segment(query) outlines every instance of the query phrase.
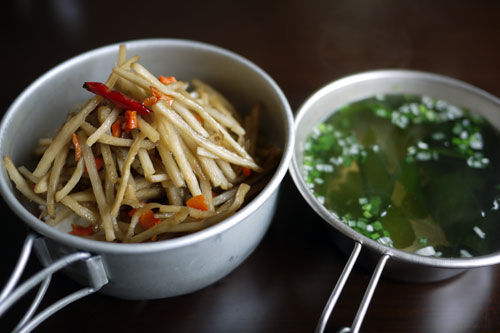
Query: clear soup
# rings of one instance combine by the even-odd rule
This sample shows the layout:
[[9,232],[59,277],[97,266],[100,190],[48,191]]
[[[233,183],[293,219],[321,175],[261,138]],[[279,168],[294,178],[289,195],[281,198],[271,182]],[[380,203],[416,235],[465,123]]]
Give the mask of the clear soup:
[[355,102],[336,110],[323,122],[316,126],[309,136],[305,146],[304,163],[307,184],[319,201],[343,222],[369,238],[388,246],[422,255],[452,257],[469,257],[487,254],[500,249],[500,177],[498,149],[500,141],[499,133],[483,118],[467,110],[442,101],[423,96],[397,95],[383,95]]

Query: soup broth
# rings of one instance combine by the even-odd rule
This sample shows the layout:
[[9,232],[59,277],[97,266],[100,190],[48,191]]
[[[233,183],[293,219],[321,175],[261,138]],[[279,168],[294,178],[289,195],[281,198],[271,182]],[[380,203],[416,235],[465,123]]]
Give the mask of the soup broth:
[[443,101],[421,96],[399,95],[381,95],[346,105],[333,113],[328,119],[316,126],[307,139],[304,154],[304,166],[306,182],[318,200],[344,223],[366,236],[385,245],[422,255],[453,257],[467,257],[483,255],[498,250],[500,246],[500,175],[497,149],[500,142],[499,133],[483,118],[466,110]]

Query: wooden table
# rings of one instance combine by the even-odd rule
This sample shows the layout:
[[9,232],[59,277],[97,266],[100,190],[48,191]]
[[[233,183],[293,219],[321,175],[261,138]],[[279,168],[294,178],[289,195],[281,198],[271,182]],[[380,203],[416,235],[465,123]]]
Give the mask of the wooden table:
[[[2,87],[1,110],[5,110],[23,88],[44,72],[66,59],[95,47],[122,41],[152,37],[193,39],[215,44],[240,54],[254,62],[270,74],[282,88],[294,111],[313,92],[325,84],[346,75],[367,70],[386,68],[405,68],[434,72],[458,78],[500,96],[500,1],[456,1],[452,2],[387,0],[383,1],[255,1],[238,3],[229,1],[108,1],[27,1],[2,1],[2,50],[0,57],[2,68]],[[68,306],[39,326],[38,332],[312,332],[346,260],[332,242],[325,223],[309,208],[288,176],[284,179],[278,212],[266,237],[253,254],[228,277],[197,293],[168,299],[149,301],[125,301],[101,295],[93,295]],[[500,268],[486,267],[469,271],[448,281],[428,284],[412,284],[382,279],[378,287],[362,327],[363,332],[500,332]],[[328,333],[351,323],[371,273],[356,267],[327,326]],[[25,227],[1,200],[3,237],[0,246],[2,257],[0,283],[4,283],[15,262],[25,234]],[[77,289],[78,285],[58,273],[53,280],[45,305]],[[27,300],[18,304],[0,320],[0,331],[8,331],[26,306]],[[27,270],[32,273],[39,267],[33,259]]]

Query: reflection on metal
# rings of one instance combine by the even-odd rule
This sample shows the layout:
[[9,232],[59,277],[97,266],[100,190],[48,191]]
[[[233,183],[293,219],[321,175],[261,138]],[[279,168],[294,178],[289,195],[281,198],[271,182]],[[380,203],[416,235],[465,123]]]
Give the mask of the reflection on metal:
[[[14,332],[21,332],[25,333],[31,331],[47,318],[67,305],[81,298],[97,291],[103,286],[109,282],[100,257],[96,256],[92,257],[90,253],[84,252],[80,252],[72,253],[52,262],[48,258],[41,260],[46,267],[28,279],[18,287],[14,289],[25,267],[28,260],[35,241],[40,238],[34,233],[27,234],[27,236],[17,264],[10,278],[1,294],[0,303],[0,316],[2,316],[12,305],[33,288],[41,282],[39,290],[28,310],[14,330]],[[52,274],[78,261],[82,261],[87,266],[88,270],[89,287],[83,288],[61,299],[48,307],[32,319],[49,285]],[[40,248],[44,242],[38,242],[37,246]]]
[[[355,264],[363,245],[359,242],[355,242],[354,247],[348,260],[326,305],[323,311],[315,331],[317,333],[322,333],[327,325],[328,320],[350,274]],[[338,330],[339,333],[358,333],[365,316],[379,280],[387,261],[391,256],[387,254],[383,254],[380,258],[367,288],[351,327],[344,327]]]
[[37,238],[37,234],[31,233],[27,235],[27,236],[23,245],[21,253],[20,253],[18,261],[6,285],[2,291],[0,295],[0,304],[11,292],[17,283],[23,271],[30,256],[31,250],[32,249],[34,240]]
[[354,247],[349,259],[346,264],[342,273],[338,280],[336,285],[324,309],[316,328],[316,333],[322,333],[324,330],[331,314],[347,280],[358,257],[362,247],[362,244],[356,241]]
[[361,325],[377,285],[383,270],[387,261],[391,257],[387,254],[384,254],[379,260],[376,268],[372,275],[370,282],[364,296],[357,313],[352,325],[352,332],[355,333],[359,332]]

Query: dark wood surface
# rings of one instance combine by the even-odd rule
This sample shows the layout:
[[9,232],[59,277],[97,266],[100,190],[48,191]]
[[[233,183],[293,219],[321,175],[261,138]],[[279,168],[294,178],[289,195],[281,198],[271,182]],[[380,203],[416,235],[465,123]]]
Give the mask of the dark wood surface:
[[[0,60],[2,74],[0,108],[2,113],[27,85],[47,70],[70,57],[99,46],[127,40],[156,37],[193,39],[210,43],[232,50],[251,60],[268,72],[282,88],[294,111],[312,93],[323,85],[348,74],[380,68],[406,68],[434,72],[458,78],[500,96],[500,1],[490,1],[274,1],[130,1],[21,0],[1,2],[2,28]],[[253,254],[230,275],[213,285],[194,294],[154,301],[125,301],[101,295],[92,295],[65,308],[38,327],[38,332],[312,332],[346,260],[331,241],[324,222],[309,208],[288,176],[284,179],[278,212],[266,237]],[[361,332],[500,332],[500,268],[486,267],[469,271],[453,279],[438,283],[412,284],[382,279],[376,291]],[[0,283],[4,283],[15,262],[25,234],[25,228],[2,201],[2,220]],[[369,272],[355,268],[327,328],[328,333],[351,323],[370,276]],[[64,276],[56,274],[44,305],[77,289],[78,285]],[[0,331],[8,331],[25,306],[24,300],[0,320]],[[32,272],[39,268],[35,260],[31,260],[27,271]]]

